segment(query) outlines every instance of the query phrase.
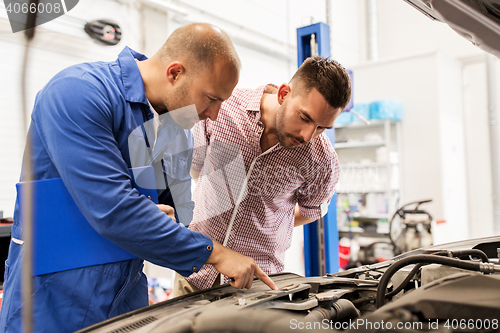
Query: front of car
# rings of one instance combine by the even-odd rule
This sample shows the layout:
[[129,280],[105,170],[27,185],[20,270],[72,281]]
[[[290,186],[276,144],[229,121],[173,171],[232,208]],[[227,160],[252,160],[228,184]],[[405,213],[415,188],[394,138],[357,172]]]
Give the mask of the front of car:
[[500,267],[497,251],[500,247],[500,236],[433,246],[408,252],[382,263],[364,266],[321,277],[302,277],[296,274],[286,273],[271,275],[280,290],[272,291],[257,279],[250,290],[238,290],[227,284],[180,297],[114,318],[80,331],[98,333],[132,332],[136,333],[191,332],[284,332],[292,331],[403,332],[413,331],[426,332],[500,332]]

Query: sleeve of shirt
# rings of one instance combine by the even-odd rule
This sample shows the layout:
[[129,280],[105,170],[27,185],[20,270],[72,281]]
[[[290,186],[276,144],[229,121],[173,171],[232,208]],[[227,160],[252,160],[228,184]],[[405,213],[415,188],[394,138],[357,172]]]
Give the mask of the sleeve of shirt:
[[208,119],[199,122],[194,126],[192,130],[194,137],[194,148],[192,161],[191,168],[200,171],[203,167],[207,152],[210,141],[211,129],[211,125]]
[[316,165],[314,174],[312,178],[303,183],[301,187],[297,191],[297,196],[300,214],[305,218],[318,219],[326,214],[332,197],[335,191],[335,187],[338,181],[340,170],[337,155],[333,150],[326,158],[322,159],[322,162]]
[[121,154],[113,132],[113,107],[120,107],[121,102],[112,95],[112,88],[107,90],[106,83],[85,73],[82,77],[68,77],[56,79],[38,96],[33,113],[33,120],[39,128],[42,141],[69,192],[86,219],[97,232],[136,256],[162,266],[171,268],[185,276],[198,271],[210,256],[213,244],[211,239],[199,233],[192,231],[177,223],[158,209],[154,203],[142,196],[132,187],[128,167]]

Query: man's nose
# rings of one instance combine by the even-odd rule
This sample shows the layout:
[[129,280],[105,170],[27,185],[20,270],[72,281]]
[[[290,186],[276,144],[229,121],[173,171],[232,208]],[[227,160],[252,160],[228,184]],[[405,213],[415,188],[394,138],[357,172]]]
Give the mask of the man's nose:
[[300,134],[302,139],[306,142],[304,143],[308,143],[312,140],[317,129],[315,125],[313,124],[309,124],[311,125],[306,125],[302,130]]
[[222,104],[222,102],[218,102],[209,106],[204,112],[210,120],[214,121],[217,119],[221,104]]

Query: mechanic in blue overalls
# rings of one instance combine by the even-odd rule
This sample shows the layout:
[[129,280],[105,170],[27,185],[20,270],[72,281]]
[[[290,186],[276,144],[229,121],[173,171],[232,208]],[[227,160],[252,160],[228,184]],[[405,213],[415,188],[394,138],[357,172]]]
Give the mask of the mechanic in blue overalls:
[[[275,290],[275,285],[260,269],[253,260],[230,250],[201,234],[190,230],[167,215],[172,209],[164,205],[158,206],[132,188],[129,169],[135,166],[138,155],[130,145],[131,133],[153,118],[153,110],[162,116],[172,110],[194,105],[198,119],[216,119],[221,102],[229,97],[239,78],[240,62],[233,45],[227,35],[210,24],[191,24],[175,30],[161,49],[150,59],[126,47],[114,62],[84,63],[67,68],[56,75],[38,94],[35,101],[28,137],[32,145],[31,159],[34,167],[33,178],[39,180],[60,177],[85,218],[98,233],[140,259],[135,259],[63,271],[34,277],[33,302],[34,332],[72,332],[104,320],[148,305],[147,282],[143,272],[143,259],[175,270],[186,277],[207,263],[211,264],[223,274],[234,278],[233,287],[249,288],[255,275]],[[16,202],[11,242],[6,267],[3,302],[0,314],[0,332],[21,332],[21,271],[23,251],[22,225],[19,220],[19,203]],[[183,142],[192,150],[192,135],[188,128],[194,125],[193,118],[175,119],[173,115],[163,120],[156,135],[143,137],[156,156],[161,156],[164,171],[180,181],[188,179],[190,156],[185,154],[160,154],[156,146],[168,146],[168,141]],[[179,199],[176,219],[188,224],[190,218],[191,201]],[[172,193],[165,191],[160,194],[160,203],[172,205]],[[20,181],[26,179],[24,163]]]

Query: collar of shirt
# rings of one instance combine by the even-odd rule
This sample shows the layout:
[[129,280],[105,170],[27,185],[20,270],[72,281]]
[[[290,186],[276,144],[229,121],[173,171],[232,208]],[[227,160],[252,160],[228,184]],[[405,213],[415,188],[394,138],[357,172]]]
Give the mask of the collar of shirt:
[[248,138],[253,137],[253,139],[251,142],[258,156],[264,153],[266,154],[271,152],[282,148],[281,144],[277,143],[264,152],[262,151],[260,143],[261,137],[263,133],[264,129],[264,125],[260,119],[261,117],[261,111],[260,107],[262,98],[264,93],[273,94],[277,93],[278,86],[272,84],[269,84],[258,87],[257,89],[251,91],[248,99],[248,103],[246,109],[249,114],[253,113],[255,117],[253,121],[255,128],[255,133]]
[[148,102],[145,93],[144,85],[140,71],[136,63],[135,58],[140,61],[148,59],[146,56],[127,47],[125,47],[119,55],[117,60],[121,69],[123,86],[124,86],[124,94],[127,101],[141,103],[148,105]]
[[[182,129],[175,122],[169,112],[167,112],[159,116],[160,124],[157,129],[157,133],[156,142],[155,142],[152,156],[153,160],[157,159],[160,155],[165,153],[173,155],[184,154],[192,148],[193,142],[191,131]],[[179,133],[183,133],[179,137]]]
[[153,147],[154,147],[158,138],[158,131],[162,123],[163,118],[159,115],[148,100],[148,103],[150,108],[153,112],[154,117],[153,118],[152,123],[153,121],[154,138],[154,142]]

